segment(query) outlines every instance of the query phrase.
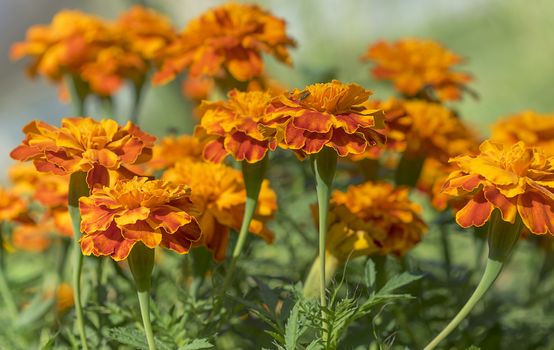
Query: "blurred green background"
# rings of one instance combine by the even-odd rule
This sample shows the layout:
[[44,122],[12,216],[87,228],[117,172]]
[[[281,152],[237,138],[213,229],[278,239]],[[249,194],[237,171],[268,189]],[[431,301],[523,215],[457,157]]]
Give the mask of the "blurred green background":
[[[360,83],[374,91],[377,98],[385,98],[392,92],[386,83],[378,83],[372,80],[368,73],[370,65],[361,63],[359,58],[371,43],[380,38],[392,40],[404,37],[434,38],[467,59],[463,69],[475,74],[475,81],[472,86],[480,95],[479,101],[468,97],[457,106],[462,115],[483,135],[487,135],[489,124],[498,118],[526,109],[548,112],[554,111],[554,99],[550,96],[554,77],[554,2],[545,0],[528,1],[516,0],[472,0],[460,1],[438,0],[341,1],[337,0],[266,0],[255,1],[287,21],[289,34],[297,40],[299,46],[292,51],[294,68],[285,67],[268,58],[268,69],[271,76],[291,87],[301,87],[305,84],[333,78]],[[17,1],[1,0],[0,5],[0,119],[0,164],[4,168],[11,163],[8,153],[22,138],[21,127],[32,119],[40,119],[57,124],[61,117],[71,115],[71,108],[58,102],[56,88],[42,79],[30,80],[24,74],[25,62],[10,62],[9,49],[12,43],[24,39],[26,29],[33,24],[48,23],[56,12],[65,8],[76,8],[108,18],[114,18],[134,3],[129,0],[93,0],[85,1],[53,0],[49,1],[25,0]],[[141,118],[143,129],[160,135],[169,128],[185,131],[191,131],[191,106],[181,97],[178,83],[166,87],[151,89],[148,93]],[[159,0],[140,2],[169,14],[178,29],[207,9],[224,2],[211,0]],[[118,114],[126,115],[129,92],[124,90],[118,97]],[[92,109],[90,115],[101,118],[101,111]]]

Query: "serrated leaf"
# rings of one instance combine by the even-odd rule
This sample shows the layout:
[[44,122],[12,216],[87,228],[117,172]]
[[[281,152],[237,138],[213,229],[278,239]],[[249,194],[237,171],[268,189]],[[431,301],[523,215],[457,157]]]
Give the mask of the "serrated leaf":
[[319,339],[315,339],[304,349],[307,350],[320,350],[322,347]]
[[[127,327],[120,327],[118,328],[112,328],[108,330],[108,338],[109,338],[123,344],[131,346],[136,349],[141,349],[148,350],[148,346],[144,332],[138,330],[133,328]],[[157,350],[169,350],[175,348],[171,346],[162,342],[158,338],[154,339],[156,346]]]
[[194,340],[190,343],[184,346],[179,348],[179,350],[192,350],[207,349],[215,347],[206,339],[204,338],[201,339],[196,339]]
[[376,274],[375,265],[374,261],[372,259],[368,259],[365,266],[364,271],[365,283],[368,289],[373,290],[376,278]]
[[300,300],[294,306],[287,321],[285,329],[285,346],[287,350],[295,350],[298,340],[303,333],[303,331],[300,322],[300,305],[299,307]]
[[420,279],[423,275],[414,275],[407,272],[395,276],[388,281],[377,293],[381,295],[385,294],[389,294],[394,291],[415,281]]

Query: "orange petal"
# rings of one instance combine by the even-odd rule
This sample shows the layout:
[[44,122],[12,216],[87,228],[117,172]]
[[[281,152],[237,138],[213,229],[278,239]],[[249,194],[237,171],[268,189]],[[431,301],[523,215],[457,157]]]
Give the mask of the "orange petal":
[[360,128],[369,128],[375,125],[374,117],[372,116],[361,115],[353,113],[348,114],[336,115],[335,127],[339,127],[345,130],[349,134],[356,132]]
[[537,192],[530,191],[518,196],[517,208],[524,224],[531,232],[537,234],[554,233],[554,203]]
[[98,185],[109,186],[110,182],[110,178],[108,169],[103,166],[99,164],[95,164],[87,173],[86,181],[89,187],[89,188],[93,188]]
[[81,216],[81,221],[80,228],[82,232],[87,233],[91,233],[99,231],[103,231],[108,229],[112,222],[114,217],[114,212],[109,210],[102,206],[98,205],[98,203],[92,199],[88,197],[81,197],[79,200],[79,205]]
[[293,119],[292,123],[294,127],[312,132],[323,133],[329,132],[333,124],[333,118],[328,114],[316,111],[306,110],[302,115],[298,116]]
[[147,247],[154,248],[159,245],[162,239],[162,234],[159,229],[154,229],[144,221],[137,221],[136,223],[120,226],[122,233],[123,237],[129,240],[138,241],[142,241]]
[[462,227],[466,228],[472,226],[482,227],[489,219],[494,208],[494,206],[486,200],[483,191],[480,191],[471,199],[467,202],[467,204],[456,213],[456,222]]
[[149,220],[153,223],[155,228],[162,228],[166,231],[171,234],[175,233],[179,228],[191,222],[193,218],[185,212],[180,209],[175,208],[165,205],[166,206],[161,206],[152,210]]
[[265,157],[268,149],[267,141],[258,141],[248,136],[241,132],[236,132],[225,138],[224,145],[225,149],[234,156],[237,161],[247,160],[250,163],[254,163],[259,161]]
[[187,253],[192,243],[192,241],[187,237],[193,236],[199,238],[201,233],[200,228],[197,221],[195,219],[194,221],[180,228],[176,233],[172,234],[162,234],[162,240],[160,245],[175,251],[180,254],[184,254]]
[[511,223],[515,222],[517,211],[517,207],[515,203],[515,199],[509,199],[500,193],[499,190],[493,187],[487,187],[484,191],[485,198],[501,211],[502,217],[503,220]]
[[209,142],[205,145],[203,152],[203,157],[208,161],[216,163],[221,163],[225,158],[228,154],[224,147],[223,142],[223,138]]
[[364,152],[366,148],[368,143],[362,135],[358,133],[352,134],[347,134],[342,128],[338,128],[333,130],[333,134],[331,139],[329,145],[333,147],[341,157],[346,156],[350,154],[359,154]]
[[120,227],[124,225],[135,224],[137,221],[144,220],[149,216],[150,212],[149,208],[143,207],[137,207],[137,208],[120,212],[118,216],[115,219],[116,224]]

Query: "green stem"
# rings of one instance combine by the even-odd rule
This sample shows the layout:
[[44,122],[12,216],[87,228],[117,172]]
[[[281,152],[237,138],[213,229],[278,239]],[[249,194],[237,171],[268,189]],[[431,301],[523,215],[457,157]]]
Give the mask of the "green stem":
[[83,260],[83,256],[81,252],[79,241],[81,237],[80,225],[81,219],[79,209],[79,198],[83,196],[89,196],[89,190],[86,181],[86,173],[82,172],[77,172],[72,174],[70,178],[68,199],[69,205],[69,212],[71,217],[74,234],[73,271],[73,277],[72,281],[73,285],[76,316],[76,323],[81,341],[81,345],[84,350],[88,350],[84,321],[83,307],[81,301],[81,276]]
[[450,245],[448,234],[447,226],[440,223],[439,227],[441,242],[443,252],[443,256],[445,265],[445,271],[447,279],[450,279],[452,267],[452,263]]
[[69,87],[71,98],[71,103],[73,107],[74,112],[76,116],[84,116],[85,112],[85,101],[90,89],[88,87],[86,83],[81,78],[76,75],[71,75],[69,78]]
[[395,173],[395,184],[407,186],[412,188],[415,187],[420,177],[424,164],[425,158],[417,157],[412,157],[404,153],[401,158]]
[[140,109],[144,90],[145,86],[145,79],[142,79],[142,80],[134,84],[134,95],[133,104],[130,117],[129,116],[129,121],[130,121],[134,124],[138,124],[140,116]]
[[316,190],[318,201],[319,227],[319,246],[320,268],[320,304],[322,308],[323,336],[324,342],[327,337],[327,315],[324,309],[327,307],[326,288],[326,268],[325,261],[326,241],[328,221],[329,204],[333,180],[335,175],[337,162],[337,154],[333,148],[325,147],[319,153],[312,155],[311,160],[316,183]]
[[149,350],[154,350],[156,349],[150,317],[150,298],[149,294],[151,289],[151,278],[154,262],[155,253],[154,249],[146,247],[142,242],[137,242],[131,251],[128,257],[128,263],[134,279],[137,291],[139,302],[139,304]]
[[432,350],[454,330],[466,317],[492,285],[500,273],[504,263],[489,258],[483,275],[476,289],[470,298],[456,316],[451,321],[423,350]]

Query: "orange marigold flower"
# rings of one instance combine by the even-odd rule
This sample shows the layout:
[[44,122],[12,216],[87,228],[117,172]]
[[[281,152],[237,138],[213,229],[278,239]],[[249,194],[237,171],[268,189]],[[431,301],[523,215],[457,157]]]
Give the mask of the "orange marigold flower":
[[431,87],[440,100],[459,100],[466,86],[472,79],[472,75],[462,72],[453,71],[453,67],[463,62],[461,57],[449,51],[436,42],[430,40],[410,39],[403,39],[391,44],[385,41],[380,41],[369,47],[368,51],[361,59],[376,62],[376,66],[372,71],[375,78],[383,80],[391,80],[399,92],[411,97],[424,93],[426,88]]
[[427,158],[424,162],[422,170],[416,188],[430,197],[432,206],[439,211],[443,211],[448,207],[451,197],[442,192],[443,186],[449,175],[452,172],[453,168],[452,164],[445,164],[433,158]]
[[210,10],[196,19],[190,21],[177,40],[162,53],[162,65],[159,72],[154,77],[154,83],[164,83],[171,80],[184,69],[188,69],[189,75],[194,77],[201,76],[224,78],[228,75],[238,81],[246,81],[262,74],[264,67],[263,61],[261,56],[262,52],[272,55],[282,62],[291,63],[287,47],[294,46],[294,41],[285,34],[285,21],[274,16],[256,5],[242,4],[231,2]]
[[554,233],[554,156],[547,155],[540,149],[527,147],[521,142],[511,145],[498,144],[487,140],[480,145],[480,153],[476,156],[460,156],[450,160],[459,169],[449,175],[444,187],[444,192],[449,195],[459,197],[462,202],[456,214],[456,221],[461,227],[482,226],[489,220],[494,209],[499,209],[503,221],[514,223],[518,214],[526,227],[533,233],[537,234]]
[[51,234],[53,230],[52,222],[46,220],[39,223],[34,223],[34,222],[22,224],[15,227],[12,233],[12,245],[18,250],[38,253],[47,250],[51,244]]
[[4,188],[0,187],[0,222],[7,221],[26,221],[28,208],[27,204],[17,193],[12,190],[8,190]]
[[492,130],[491,141],[501,143],[514,144],[521,140],[529,147],[538,147],[543,149],[546,153],[554,155],[554,114],[540,114],[533,111],[525,111],[500,120],[492,126]]
[[199,139],[190,135],[181,135],[177,136],[168,136],[163,138],[154,146],[152,159],[148,162],[147,166],[154,170],[159,170],[168,168],[174,165],[179,161],[185,159],[202,160],[202,156],[203,146]]
[[250,163],[254,163],[263,159],[269,150],[275,150],[275,142],[268,141],[266,137],[258,130],[258,126],[265,114],[272,100],[272,95],[267,92],[256,91],[250,92],[241,92],[234,90],[229,92],[227,101],[214,102],[204,101],[199,108],[199,112],[202,116],[200,124],[196,129],[196,135],[206,142],[203,154],[205,159],[217,163],[222,162],[228,154],[232,155],[235,159],[240,161],[245,160]]
[[433,157],[445,163],[451,157],[470,152],[476,152],[478,144],[476,135],[467,126],[448,109],[440,104],[428,102],[421,100],[412,100],[403,102],[404,107],[406,111],[412,119],[412,126],[406,137],[406,152],[410,157],[417,158]]
[[[244,214],[246,198],[246,192],[241,172],[225,165],[206,162],[195,162],[186,160],[178,163],[163,174],[163,179],[174,183],[187,185],[193,188],[191,198],[199,214],[198,218],[203,234],[202,238],[194,245],[203,245],[214,252],[215,259],[220,260],[225,259],[230,229],[239,230],[241,225]],[[249,231],[262,237],[266,242],[271,243],[274,237],[273,233],[266,228],[265,222],[271,218],[276,209],[276,195],[269,187],[269,181],[263,180],[255,215],[250,225]]]
[[130,180],[121,180],[111,187],[95,188],[89,197],[81,197],[79,201],[81,216],[81,230],[84,234],[80,240],[83,255],[108,256],[117,261],[126,259],[134,245],[139,241],[150,248],[161,246],[175,251],[180,254],[187,253],[192,243],[198,240],[201,236],[200,228],[196,219],[188,213],[193,205],[190,199],[190,188],[183,185],[174,185],[164,181],[135,177]]
[[325,147],[333,147],[340,157],[356,154],[361,154],[369,147],[383,144],[385,140],[384,131],[383,114],[381,110],[369,108],[367,104],[368,97],[373,93],[356,84],[345,84],[333,79],[331,83],[322,83],[311,85],[302,90],[295,89],[287,96],[283,95],[276,97],[262,122],[264,133],[269,137],[276,139],[280,147],[293,150],[302,158],[310,154],[318,153]]
[[56,298],[56,311],[59,315],[63,313],[74,306],[74,293],[72,287],[67,283],[62,283],[57,287]]
[[106,119],[99,122],[89,118],[63,118],[60,129],[40,121],[33,121],[23,128],[26,137],[22,144],[13,150],[10,155],[16,160],[25,161],[33,160],[34,164],[38,171],[52,173],[58,175],[66,175],[80,171],[87,172],[87,182],[91,187],[95,184],[99,183],[104,185],[109,183],[109,171],[114,171],[127,176],[130,172],[129,168],[136,164],[144,163],[151,158],[155,137],[143,132],[136,126],[129,122],[123,127],[119,126],[116,122],[110,119]]
[[366,255],[377,253],[382,255],[393,254],[400,256],[404,255],[419,242],[428,228],[421,217],[422,208],[409,199],[409,189],[404,187],[396,187],[386,182],[367,182],[360,185],[349,186],[346,192],[334,191],[331,200],[332,208],[330,212],[333,219],[330,224],[327,248],[331,254],[337,254],[345,259],[349,256]]

